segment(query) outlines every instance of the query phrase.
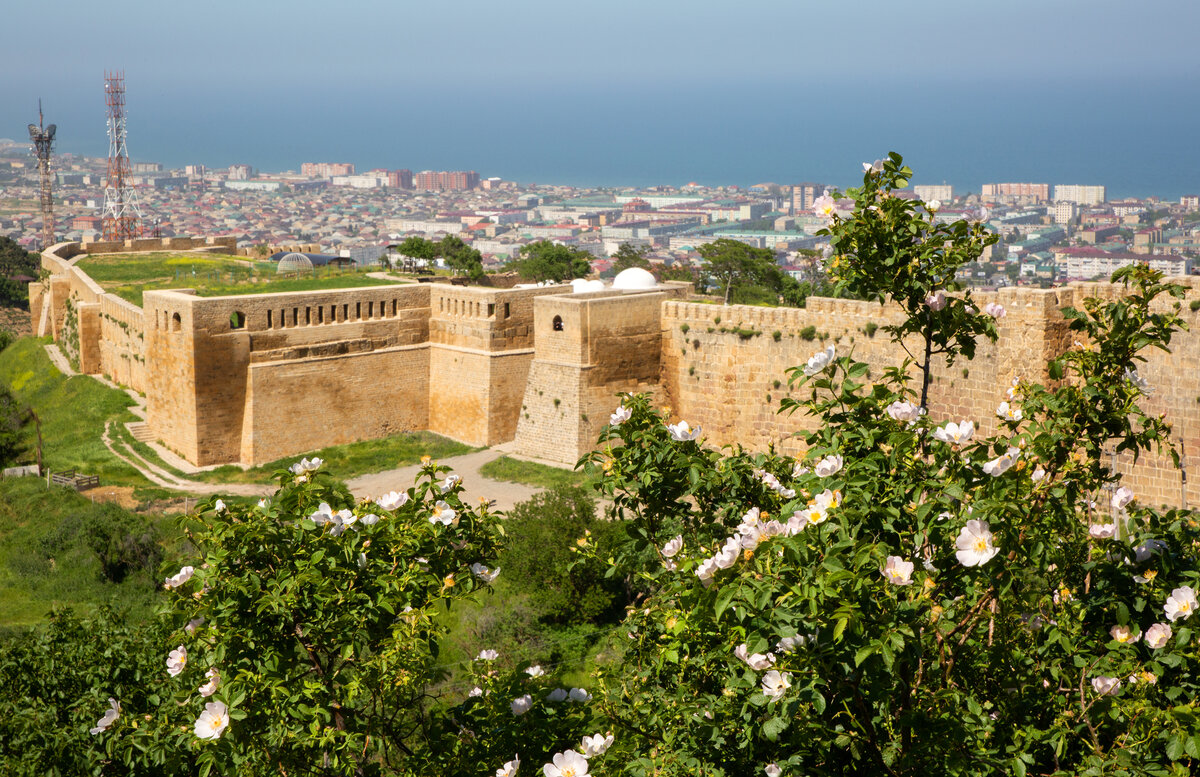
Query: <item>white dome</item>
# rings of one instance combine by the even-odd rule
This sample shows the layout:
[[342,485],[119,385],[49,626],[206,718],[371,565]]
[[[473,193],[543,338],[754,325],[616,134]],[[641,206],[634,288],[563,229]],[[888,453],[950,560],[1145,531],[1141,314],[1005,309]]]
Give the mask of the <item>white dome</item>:
[[633,290],[654,289],[658,285],[654,276],[645,269],[633,267],[622,271],[614,279],[612,288],[618,290]]
[[605,285],[602,281],[596,280],[577,279],[570,281],[573,288],[573,293],[587,293],[605,290]]

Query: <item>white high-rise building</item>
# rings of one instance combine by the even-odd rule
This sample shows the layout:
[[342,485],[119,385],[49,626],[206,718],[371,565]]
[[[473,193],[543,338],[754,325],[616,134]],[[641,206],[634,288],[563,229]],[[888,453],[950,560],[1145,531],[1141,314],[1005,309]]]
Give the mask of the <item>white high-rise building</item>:
[[925,202],[936,200],[948,205],[953,199],[953,185],[942,184],[940,185],[917,185],[913,187],[913,191],[917,198]]
[[1100,205],[1106,201],[1106,187],[1102,185],[1055,185],[1053,198],[1054,202],[1067,201],[1074,202],[1082,206]]

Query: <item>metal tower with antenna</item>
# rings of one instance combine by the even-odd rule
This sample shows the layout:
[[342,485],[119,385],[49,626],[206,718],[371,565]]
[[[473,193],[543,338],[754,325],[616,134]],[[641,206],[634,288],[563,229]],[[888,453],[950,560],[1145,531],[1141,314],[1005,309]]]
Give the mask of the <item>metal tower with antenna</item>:
[[123,72],[106,72],[105,95],[107,104],[109,149],[104,207],[102,220],[103,236],[106,241],[122,241],[140,236],[142,218],[135,192],[130,182],[131,170],[126,141],[125,90]]
[[39,99],[39,121],[37,125],[29,124],[28,127],[33,153],[38,160],[40,176],[40,203],[43,222],[42,231],[42,250],[48,249],[54,242],[54,229],[53,206],[50,172],[50,162],[56,130],[55,123],[44,127],[41,101]]

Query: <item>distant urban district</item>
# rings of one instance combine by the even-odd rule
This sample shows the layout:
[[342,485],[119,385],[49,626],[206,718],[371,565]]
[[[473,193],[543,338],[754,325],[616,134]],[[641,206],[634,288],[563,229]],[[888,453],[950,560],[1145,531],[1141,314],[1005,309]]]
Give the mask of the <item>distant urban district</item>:
[[[706,279],[704,247],[724,238],[771,252],[781,273],[802,282],[822,280],[820,252],[827,240],[815,234],[824,224],[811,210],[815,199],[835,186],[812,182],[713,187],[691,184],[640,189],[586,188],[512,182],[467,171],[356,170],[354,164],[323,162],[303,163],[299,172],[265,173],[241,163],[222,170],[193,164],[174,171],[152,162],[133,162],[132,181],[142,216],[140,227],[144,236],[223,236],[236,238],[239,253],[265,258],[295,251],[362,266],[413,261],[398,251],[405,240],[449,241],[459,251],[477,252],[484,272],[498,271],[531,243],[555,243],[587,254],[594,274],[611,275],[620,250],[661,275]],[[976,263],[964,267],[959,281],[971,286],[1049,285],[1107,277],[1119,267],[1141,261],[1169,275],[1192,274],[1200,251],[1200,194],[1169,202],[1157,198],[1109,200],[1103,184],[993,183],[976,192],[959,192],[949,185],[916,185],[902,194],[939,204],[938,220],[984,219],[999,238]],[[55,240],[101,240],[106,160],[67,153],[53,158]],[[30,250],[41,249],[43,219],[39,208],[38,169],[25,144],[0,140],[0,232]],[[447,259],[434,253],[419,264],[444,265]]]

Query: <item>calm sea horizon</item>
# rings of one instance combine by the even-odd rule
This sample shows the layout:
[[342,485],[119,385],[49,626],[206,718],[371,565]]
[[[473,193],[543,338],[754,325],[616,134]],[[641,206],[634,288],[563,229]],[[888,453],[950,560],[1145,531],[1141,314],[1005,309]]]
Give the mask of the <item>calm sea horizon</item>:
[[[297,169],[304,161],[346,161],[363,169],[469,169],[518,182],[598,187],[678,185],[694,181],[707,185],[794,184],[805,180],[846,187],[859,181],[860,163],[898,150],[915,170],[914,183],[950,183],[959,191],[978,191],[982,183],[1012,181],[1106,185],[1110,198],[1156,196],[1169,200],[1200,191],[1200,85],[1193,79],[1168,77],[1135,81],[1003,83],[881,81],[872,85],[778,81],[774,83],[635,86],[610,85],[573,88],[566,84],[499,89],[465,85],[460,91],[401,85],[382,90],[328,85],[312,90],[146,84],[128,73],[128,145],[132,160],[161,162],[169,167],[203,163],[213,169],[244,162],[266,173]],[[108,153],[102,89],[93,84],[46,96],[47,120],[59,123],[59,150],[101,157]],[[4,88],[0,135],[21,139],[30,110],[13,110],[35,96]]]

